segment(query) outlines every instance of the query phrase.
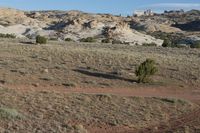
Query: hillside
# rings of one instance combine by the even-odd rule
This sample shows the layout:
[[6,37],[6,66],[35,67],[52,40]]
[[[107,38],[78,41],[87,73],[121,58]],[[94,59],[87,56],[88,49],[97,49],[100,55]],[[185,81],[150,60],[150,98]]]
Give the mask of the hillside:
[[109,14],[96,14],[86,13],[79,11],[74,10],[70,11],[29,11],[31,12],[16,10],[17,9],[0,8],[0,33],[5,33],[14,34],[18,37],[23,37],[34,38],[38,35],[45,36],[49,38],[56,38],[60,40],[64,40],[66,38],[70,38],[73,40],[78,41],[82,38],[93,37],[99,42],[104,39],[107,39],[116,41],[119,43],[134,45],[141,45],[145,43],[154,43],[158,45],[162,45],[163,41],[150,36],[153,32],[172,33],[179,33],[183,34],[182,38],[191,38],[188,32],[196,32],[192,34],[195,35],[198,39],[200,30],[199,27],[199,23],[200,19],[198,10],[192,10],[181,14],[175,13],[170,13],[156,14],[153,16],[129,17],[116,16]]
[[0,20],[0,33],[4,33],[14,34],[18,37],[24,37],[33,38],[37,35],[47,36],[49,38],[57,38],[63,40],[66,38],[71,38],[76,41],[80,40],[82,38],[93,37],[100,41],[103,39],[108,38],[111,40],[116,40],[121,43],[124,43],[132,45],[137,44],[141,45],[144,43],[154,43],[158,45],[161,45],[163,41],[152,37],[148,35],[138,32],[135,30],[130,28],[130,26],[125,20],[126,18],[111,15],[107,14],[91,14],[78,11],[49,11],[27,12],[21,11],[13,9],[1,8]]

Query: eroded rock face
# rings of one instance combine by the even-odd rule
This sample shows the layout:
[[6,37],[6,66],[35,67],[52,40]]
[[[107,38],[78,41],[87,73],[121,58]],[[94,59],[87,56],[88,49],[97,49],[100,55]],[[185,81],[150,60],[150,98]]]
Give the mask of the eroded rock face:
[[87,23],[85,23],[85,27],[92,28],[96,28],[98,25],[98,21],[94,20],[92,20]]
[[24,12],[18,10],[7,8],[0,8],[0,17],[1,21],[0,19],[0,24],[6,26],[13,25],[17,23],[17,24],[22,23],[25,21],[26,17],[24,14]]
[[168,22],[158,23],[156,22],[151,20],[147,21],[141,22],[138,20],[136,21],[132,21],[131,23],[131,27],[134,29],[147,32],[155,32],[159,31],[167,33],[171,33],[180,32],[182,31],[178,28],[174,27],[168,24],[172,22]]
[[26,15],[31,18],[36,19],[40,17],[41,15],[41,14],[37,12],[32,12],[34,13],[27,13]]
[[111,27],[108,26],[104,28],[104,32],[103,33],[106,38],[112,38],[112,39],[116,37],[114,36],[117,36],[121,34],[123,34],[121,33],[125,30],[130,30],[130,28],[128,24],[124,22],[120,22],[118,23],[114,26],[109,26]]
[[111,14],[91,14],[85,13],[78,11],[70,11],[66,12],[62,11],[54,11],[32,12],[25,12],[13,9],[9,9],[5,8],[0,10],[0,18],[4,21],[0,21],[0,25],[3,25],[0,28],[0,33],[13,33],[17,35],[17,37],[21,37],[21,36],[25,37],[34,38],[37,34],[42,35],[49,37],[61,38],[62,39],[67,38],[71,38],[74,40],[78,40],[82,38],[91,37],[98,37],[100,42],[102,37],[107,38],[111,38],[114,40],[118,40],[122,42],[133,44],[137,44],[141,45],[144,43],[149,43],[153,42],[160,46],[160,42],[156,39],[150,36],[140,33],[133,29],[131,29],[129,23],[123,17],[110,15]]
[[0,8],[0,25],[4,26],[8,26],[19,25],[19,24],[27,26],[37,27],[41,28],[46,26],[46,23],[45,22],[41,22],[37,20],[27,16],[25,12],[19,10],[7,8]]
[[158,45],[159,46],[161,46],[163,42],[162,40],[156,39],[150,36],[140,33],[135,30],[131,29],[129,25],[128,24],[124,22],[121,22],[117,24],[113,27],[106,27],[103,32],[106,37],[107,38],[115,40],[119,40],[121,42],[126,44],[137,45],[143,45],[145,43],[154,43]]

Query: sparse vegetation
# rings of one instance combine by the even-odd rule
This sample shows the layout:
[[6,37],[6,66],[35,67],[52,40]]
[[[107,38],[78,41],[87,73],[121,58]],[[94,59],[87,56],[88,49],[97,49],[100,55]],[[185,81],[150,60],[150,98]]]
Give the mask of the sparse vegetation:
[[111,43],[111,40],[107,38],[105,39],[104,39],[100,42],[105,43]]
[[65,38],[65,41],[70,42],[72,42],[74,40],[70,38]]
[[84,38],[80,39],[80,42],[88,42],[93,43],[91,42],[96,42],[96,39],[92,37],[86,37],[88,38]]
[[[162,100],[161,98],[157,98],[145,97],[146,98],[120,96],[109,94],[93,94],[73,93],[67,94],[62,91],[31,91],[22,92],[19,90],[8,89],[4,89],[0,88],[1,96],[1,102],[7,106],[14,107],[14,106],[19,107],[21,111],[25,116],[20,114],[16,109],[0,108],[0,114],[3,114],[3,117],[0,117],[1,125],[1,130],[5,130],[9,132],[24,132],[35,131],[37,127],[37,132],[56,132],[61,133],[68,132],[66,133],[77,132],[86,133],[87,131],[93,133],[93,130],[87,128],[87,125],[96,127],[96,125],[106,126],[107,127],[111,125],[120,126],[124,129],[120,130],[123,132],[125,128],[122,125],[132,126],[133,125],[139,129],[149,126],[154,122],[166,121],[170,117],[178,117],[182,115],[187,112],[191,111],[197,106],[190,102],[185,102],[185,104],[179,100],[174,100],[174,102],[167,100]],[[73,123],[75,118],[80,123]],[[124,113],[125,110],[128,109],[128,114]],[[98,122],[93,120],[98,117]],[[108,125],[104,125],[104,123],[108,123]],[[51,109],[51,112],[47,111]],[[162,117],[167,115],[168,117]]]
[[161,45],[164,47],[170,47],[174,48],[175,47],[181,48],[184,46],[180,46],[179,43],[180,42],[183,40],[184,40],[184,35],[180,33],[166,33],[160,31],[160,32],[149,33],[156,38],[163,40],[164,40],[163,44]]
[[143,43],[143,46],[157,46],[157,44],[152,42],[153,43]]
[[113,39],[112,44],[121,44],[123,43],[119,40],[114,40]]
[[0,119],[19,119],[23,118],[23,114],[22,116],[17,110],[8,108],[0,108]]
[[0,38],[15,38],[17,37],[13,34],[4,34],[0,33]]
[[[12,55],[18,55],[18,60],[23,59],[24,61],[23,67],[21,70],[21,64],[16,64],[15,60],[11,58],[2,61],[2,64],[7,64],[2,66],[1,72],[2,76],[6,71],[16,70],[15,72],[7,73],[7,77],[0,79],[7,83],[7,82],[22,83],[26,83],[25,79],[30,79],[30,73],[34,72],[33,73],[38,76],[38,79],[28,81],[32,83],[42,82],[46,82],[50,84],[52,82],[59,84],[66,83],[66,77],[69,77],[68,82],[74,83],[78,86],[94,86],[101,87],[105,81],[102,79],[107,79],[106,83],[111,85],[113,87],[133,87],[134,84],[128,80],[127,82],[120,82],[117,80],[108,80],[109,73],[114,72],[118,69],[121,74],[114,77],[115,78],[122,77],[126,79],[133,79],[124,73],[131,73],[132,67],[140,64],[140,60],[143,60],[149,58],[153,58],[159,65],[159,74],[160,76],[156,77],[157,84],[160,80],[164,84],[175,84],[186,86],[185,82],[186,83],[191,85],[191,83],[199,86],[199,70],[194,68],[200,64],[199,59],[199,54],[197,50],[191,49],[168,49],[161,47],[139,47],[120,45],[115,45],[97,44],[99,43],[85,45],[84,43],[68,43],[66,47],[65,42],[48,42],[53,45],[45,46],[46,50],[41,47],[36,47],[8,45],[6,48],[4,45],[6,41],[7,43],[7,39],[2,39],[1,44],[1,48],[0,53],[3,55],[7,54]],[[84,78],[85,81],[75,80],[75,76],[73,70],[77,68],[77,66],[81,66],[84,64],[90,68],[89,73],[83,74],[76,72],[78,77]],[[52,68],[55,68],[55,70],[49,69],[49,73],[45,75],[36,70],[40,70],[43,72],[44,66]],[[105,78],[99,79],[95,72],[102,73]],[[71,65],[67,63],[64,65],[62,61],[64,59],[68,59],[68,61],[73,63]],[[88,74],[91,75],[95,75],[91,83],[90,76],[83,76]],[[21,71],[26,73],[22,76],[25,78],[20,77]],[[34,68],[30,69],[29,66],[33,66],[34,64]],[[171,73],[174,73],[172,81]],[[23,52],[23,55],[19,55],[20,52]],[[11,52],[7,52],[8,47]],[[68,72],[66,68],[71,68]],[[190,53],[193,53],[193,56],[190,56]],[[34,58],[26,58],[30,56]],[[53,62],[52,64],[48,64],[49,62]],[[9,60],[9,63],[5,62]],[[115,67],[110,67],[111,66],[117,66]],[[12,44],[16,44],[11,42],[10,42]],[[7,69],[12,67],[12,69]],[[20,80],[15,80],[17,78]],[[107,68],[108,65],[110,68]],[[12,40],[13,42],[16,40]],[[59,77],[60,79],[56,78]]]
[[138,82],[140,83],[142,83],[140,82],[145,83],[150,81],[149,77],[153,75],[158,71],[156,66],[155,65],[155,61],[151,59],[147,59],[147,60],[140,64],[140,65],[137,69],[136,67],[135,73],[138,78]]
[[162,45],[164,47],[172,47],[172,42],[168,39],[164,39],[164,41]]
[[38,35],[37,37],[36,35],[36,43],[41,44],[46,44],[47,42],[47,38],[46,38],[42,36]]
[[57,38],[50,38],[49,40],[53,41],[57,41],[59,39]]
[[163,47],[169,47],[176,48],[174,47],[179,48],[183,48],[187,47],[181,44],[178,44],[172,41],[168,38],[165,38],[163,43],[162,46]]
[[[105,88],[103,93],[107,93],[111,90],[117,91],[117,94],[124,95],[135,95],[134,91],[128,88],[141,88],[141,91],[148,90],[145,94],[151,96],[154,94],[154,87],[173,87],[179,88],[179,84],[187,88],[186,84],[199,86],[199,69],[197,69],[199,65],[199,51],[192,49],[168,49],[161,47],[134,47],[126,45],[110,45],[98,43],[67,43],[67,45],[61,45],[67,42],[49,42],[49,45],[44,46],[40,45],[36,46],[24,45],[15,45],[17,40],[12,39],[9,43],[5,45],[8,39],[3,39],[0,42],[1,47],[0,51],[1,61],[1,68],[0,75],[6,75],[0,79],[0,84],[16,85],[15,87],[20,88],[15,91],[6,89],[0,90],[1,94],[2,107],[10,107],[15,109],[25,116],[25,120],[11,119],[12,122],[19,127],[19,131],[33,130],[37,128],[41,131],[55,132],[59,128],[60,132],[71,132],[67,130],[74,126],[71,121],[78,119],[80,123],[84,123],[84,126],[94,122],[94,116],[98,116],[98,120],[93,124],[109,123],[108,126],[113,125],[119,126],[124,125],[132,126],[133,124],[138,128],[147,127],[157,120],[158,122],[168,120],[169,117],[176,117],[195,108],[189,104],[185,104],[177,100],[166,100],[152,98],[126,97],[120,98],[111,94],[110,96],[100,95],[98,89],[96,92],[95,88]],[[133,66],[139,65],[140,61],[150,57],[159,63],[158,68],[160,71],[153,79],[157,81],[156,84],[135,84],[136,77],[133,74]],[[92,91],[98,95],[91,95],[77,94],[82,92],[86,93]],[[26,128],[20,126],[29,121],[29,126]],[[11,120],[6,118],[6,120],[2,119],[5,125]],[[22,88],[28,91],[21,91],[20,85],[27,85]],[[128,114],[125,115],[123,109],[128,108]],[[169,91],[155,92],[158,95]],[[45,110],[51,110],[54,115]],[[165,83],[160,86],[160,82]],[[2,128],[7,128],[7,126],[2,126]],[[114,89],[116,88],[124,88],[122,89]],[[92,132],[89,128],[88,132]],[[80,89],[73,89],[83,87]],[[89,88],[94,88],[93,90]]]
[[200,41],[197,41],[195,42],[189,46],[192,48],[200,48]]

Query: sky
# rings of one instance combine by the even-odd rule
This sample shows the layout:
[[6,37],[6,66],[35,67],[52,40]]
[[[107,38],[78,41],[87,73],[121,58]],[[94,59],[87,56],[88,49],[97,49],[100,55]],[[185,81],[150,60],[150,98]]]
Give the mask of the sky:
[[152,9],[153,11],[157,12],[161,12],[165,10],[183,9],[187,10],[194,9],[200,9],[200,0],[0,0],[0,7],[7,7],[19,9],[24,10],[80,10],[85,12],[96,13],[109,13],[119,15],[119,14],[126,15],[131,15],[136,10]]

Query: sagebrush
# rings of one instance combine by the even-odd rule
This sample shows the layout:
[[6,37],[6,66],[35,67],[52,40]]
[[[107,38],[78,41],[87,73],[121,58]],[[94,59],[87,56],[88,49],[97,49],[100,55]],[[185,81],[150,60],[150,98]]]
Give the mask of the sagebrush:
[[41,44],[46,44],[47,42],[47,38],[46,38],[42,36],[38,35],[36,38],[36,43]]

